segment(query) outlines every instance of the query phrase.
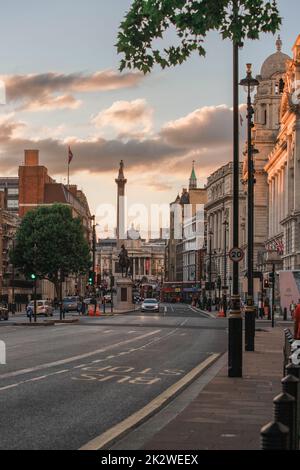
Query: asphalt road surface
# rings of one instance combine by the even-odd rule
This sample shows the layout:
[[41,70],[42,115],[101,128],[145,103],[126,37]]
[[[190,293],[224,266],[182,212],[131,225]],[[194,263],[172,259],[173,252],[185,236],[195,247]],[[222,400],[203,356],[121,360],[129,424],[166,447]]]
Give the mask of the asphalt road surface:
[[15,326],[10,322],[1,322],[0,327],[0,339],[6,343],[7,364],[0,367],[0,449],[77,449],[139,410],[213,354],[224,352],[227,347],[227,320],[208,318],[186,305],[163,305],[159,314],[137,312],[133,314],[94,318],[82,317],[79,324],[42,327],[31,327]]

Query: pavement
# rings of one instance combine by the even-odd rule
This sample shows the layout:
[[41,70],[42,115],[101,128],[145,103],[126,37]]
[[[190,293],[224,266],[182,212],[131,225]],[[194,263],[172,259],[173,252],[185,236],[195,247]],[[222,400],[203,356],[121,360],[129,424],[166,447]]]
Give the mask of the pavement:
[[269,328],[256,332],[256,352],[244,352],[243,378],[227,378],[227,353],[223,356],[215,366],[204,377],[200,377],[193,386],[194,390],[177,399],[178,405],[173,403],[161,413],[161,417],[157,416],[117,444],[113,449],[133,449],[133,441],[140,449],[151,450],[256,450],[260,449],[260,428],[273,419],[273,398],[281,392],[281,387],[283,356],[282,348],[284,339],[283,326],[279,326],[273,329]]

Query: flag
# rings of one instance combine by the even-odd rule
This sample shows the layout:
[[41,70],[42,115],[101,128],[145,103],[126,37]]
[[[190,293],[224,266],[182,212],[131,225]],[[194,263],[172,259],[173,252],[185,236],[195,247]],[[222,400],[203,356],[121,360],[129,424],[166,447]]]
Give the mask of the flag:
[[73,154],[70,147],[69,146],[68,153],[68,163],[70,166],[71,161],[72,163],[73,158]]

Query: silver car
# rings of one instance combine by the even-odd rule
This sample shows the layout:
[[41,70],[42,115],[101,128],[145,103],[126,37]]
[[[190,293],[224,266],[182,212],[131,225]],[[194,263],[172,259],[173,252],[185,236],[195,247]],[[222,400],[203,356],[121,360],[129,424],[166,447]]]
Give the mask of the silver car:
[[159,303],[156,299],[150,298],[148,299],[146,299],[142,302],[141,309],[142,312],[150,311],[159,312]]

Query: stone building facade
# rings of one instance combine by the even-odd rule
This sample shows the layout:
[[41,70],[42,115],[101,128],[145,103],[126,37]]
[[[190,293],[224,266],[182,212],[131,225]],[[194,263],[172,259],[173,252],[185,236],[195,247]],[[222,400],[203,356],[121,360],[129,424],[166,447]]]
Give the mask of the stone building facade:
[[293,271],[300,270],[300,34],[293,48],[293,58],[286,61],[286,74],[282,77],[284,82],[279,109],[279,116],[280,124],[274,149],[269,154],[265,170],[268,178],[269,190],[269,225],[267,246],[278,252],[277,268],[287,271]]
[[[206,188],[198,188],[197,179],[194,164],[189,181],[189,189],[184,188],[181,195],[178,195],[174,202],[170,203],[170,234],[166,250],[166,281],[171,282],[196,281],[200,282],[199,275],[200,271],[199,264],[199,250],[203,250],[204,236],[205,238],[204,227],[205,220],[204,213],[204,207],[207,201],[207,193]],[[188,277],[195,277],[195,279],[185,279]]]
[[28,293],[26,282],[21,283],[21,280],[17,286],[13,284],[14,278],[17,278],[17,274],[14,274],[12,266],[10,262],[9,255],[10,250],[13,248],[13,244],[17,230],[20,224],[20,220],[17,214],[13,211],[8,210],[6,195],[3,191],[0,191],[0,300],[10,303],[12,303],[15,296],[21,301],[22,296]]
[[[258,152],[253,155],[256,183],[254,189],[254,270],[260,272],[265,270],[269,271],[270,267],[266,265],[268,249],[266,242],[270,237],[270,205],[274,188],[272,185],[268,186],[270,179],[266,170],[266,166],[268,162],[269,156],[277,142],[281,119],[280,111],[286,77],[286,65],[290,57],[286,54],[282,52],[282,42],[279,36],[276,42],[276,52],[269,56],[264,62],[261,69],[260,74],[256,77],[259,82],[256,95],[254,99],[254,126],[252,134],[254,147]],[[247,155],[244,164],[243,178],[245,185],[245,196],[247,193]],[[247,237],[243,247],[245,251],[245,260],[243,265],[244,273],[247,269]],[[245,209],[245,230],[247,235],[247,212]],[[278,240],[282,241],[279,235]]]
[[[232,247],[233,233],[233,164],[229,163],[216,170],[208,179],[206,188],[207,190],[207,203],[205,207],[207,222],[207,237],[206,268],[206,278],[208,281],[209,275],[209,271],[211,268],[212,282],[217,283],[218,278],[221,277],[222,287],[230,287],[230,279],[232,275],[232,266],[228,259],[228,253]],[[240,245],[244,244],[245,240],[245,196],[242,183],[243,163],[240,163],[240,220],[239,227]],[[212,262],[210,269],[209,255],[210,249],[212,253]]]

